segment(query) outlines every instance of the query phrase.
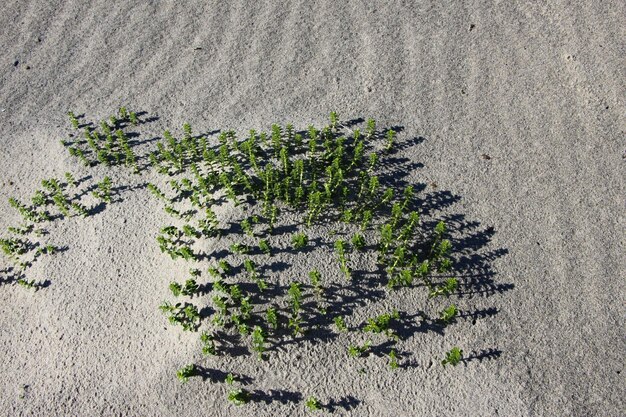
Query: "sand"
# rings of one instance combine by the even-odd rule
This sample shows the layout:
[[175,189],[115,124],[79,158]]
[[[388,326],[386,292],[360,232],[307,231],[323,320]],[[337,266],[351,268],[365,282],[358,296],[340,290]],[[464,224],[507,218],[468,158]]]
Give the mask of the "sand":
[[[120,170],[111,173],[115,183],[138,186],[121,192],[121,200],[94,216],[53,223],[49,239],[69,249],[33,266],[31,276],[51,283],[35,293],[17,285],[0,285],[1,416],[152,416],[309,415],[299,398],[313,395],[334,406],[336,416],[620,416],[626,409],[625,372],[624,186],[625,4],[619,1],[490,2],[200,2],[97,2],[70,1],[5,1],[0,14],[0,178],[0,230],[20,221],[7,197],[28,198],[43,179],[69,172],[99,180],[111,170],[83,167],[58,141],[69,133],[67,110],[99,120],[124,105],[160,118],[145,128],[145,139],[160,137],[162,130],[190,122],[198,131],[268,129],[271,123],[292,123],[298,128],[324,123],[332,109],[344,120],[373,117],[383,126],[404,126],[399,138],[405,145],[396,156],[408,163],[411,182],[425,186],[421,194],[426,202],[442,196],[442,215],[457,215],[460,238],[456,240],[473,279],[491,282],[482,293],[459,300],[460,309],[470,313],[490,309],[498,313],[463,319],[442,334],[422,332],[403,342],[410,366],[392,374],[380,358],[363,358],[366,374],[357,373],[358,367],[327,354],[344,348],[348,339],[293,349],[265,363],[240,359],[205,360],[206,368],[225,369],[235,365],[253,379],[248,388],[256,391],[256,401],[239,409],[225,401],[226,386],[196,377],[181,385],[174,371],[188,362],[201,361],[198,337],[170,326],[156,307],[168,296],[167,283],[184,275],[187,266],[162,256],[153,237],[168,218],[142,185],[159,177],[153,172],[137,177]],[[456,345],[473,354],[496,352],[452,369],[438,365],[444,351]],[[424,298],[397,299],[402,308],[419,308]]]

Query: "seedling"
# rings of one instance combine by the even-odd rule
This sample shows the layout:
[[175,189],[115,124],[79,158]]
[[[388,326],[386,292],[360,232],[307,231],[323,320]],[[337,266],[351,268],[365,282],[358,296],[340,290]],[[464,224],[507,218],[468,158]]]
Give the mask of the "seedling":
[[67,181],[67,183],[73,187],[75,187],[77,186],[77,182],[73,176],[70,172],[66,172],[65,175],[65,177]]
[[291,241],[294,248],[294,249],[298,250],[303,248],[307,245],[308,241],[308,236],[304,233],[297,233],[292,236],[292,237]]
[[338,316],[334,318],[333,321],[339,332],[346,332],[348,329],[346,324],[343,318],[339,316]]
[[392,349],[389,353],[388,355],[389,359],[389,366],[392,370],[396,370],[399,366],[398,362],[398,358],[395,350]]
[[394,144],[395,136],[395,131],[390,129],[390,130],[387,131],[386,141],[386,145],[385,149],[388,153],[389,152],[392,150]]
[[305,401],[305,406],[311,411],[317,411],[322,409],[322,406],[318,399],[314,397],[310,397]]
[[27,280],[24,278],[20,278],[16,281],[19,285],[29,289],[37,289],[37,285],[35,280]]
[[367,340],[364,344],[360,346],[356,345],[349,345],[348,350],[349,357],[350,356],[355,358],[363,356],[367,351],[368,351],[371,346],[371,341]]
[[168,316],[168,319],[171,324],[178,324],[182,326],[184,331],[195,331],[200,321],[200,316],[195,305],[187,303],[178,303],[173,305],[168,302],[165,302],[158,308]]
[[432,289],[429,294],[429,298],[432,298],[440,296],[448,296],[454,292],[458,287],[458,280],[455,278],[448,278],[443,285],[437,286]]
[[148,190],[156,197],[168,203],[170,202],[170,201],[165,195],[156,185],[149,183],[147,186]]
[[266,311],[266,320],[268,324],[268,326],[274,330],[278,330],[278,316],[277,311],[275,307],[269,307]]
[[220,268],[223,272],[225,274],[230,274],[232,270],[232,266],[225,260],[220,260],[218,263],[218,264]]
[[111,203],[112,200],[111,195],[111,181],[110,177],[106,176],[103,181],[97,184],[98,189],[91,194],[95,197],[107,203]]
[[442,311],[440,313],[440,319],[446,324],[453,322],[458,314],[458,310],[454,304],[453,304],[448,307]]
[[267,255],[271,256],[271,248],[269,244],[266,240],[260,240],[259,243],[259,249],[264,253]]
[[372,318],[368,319],[368,324],[362,330],[366,332],[378,333],[382,333],[391,338],[396,339],[399,337],[390,329],[391,319],[399,319],[399,313],[396,309],[392,313],[388,313]]
[[70,120],[71,125],[75,128],[74,129],[78,130],[80,126],[80,124],[74,113],[72,111],[68,111],[68,113],[67,114]]
[[359,250],[363,249],[365,245],[365,238],[360,234],[356,234],[352,237],[351,241],[352,245]]
[[446,356],[445,357],[441,362],[444,367],[447,364],[454,366],[458,365],[461,361],[463,356],[463,350],[457,347],[453,347],[450,351],[446,352]]
[[230,246],[231,251],[237,254],[245,254],[249,253],[250,250],[248,246],[244,244],[240,243],[235,243]]
[[263,354],[265,351],[265,336],[263,330],[260,326],[254,326],[252,334],[252,348],[258,355],[259,359],[263,359]]
[[217,355],[217,350],[215,342],[215,336],[207,332],[203,332],[200,337],[201,341],[203,345],[202,348],[202,353],[206,356],[210,355],[214,356]]
[[239,406],[246,404],[249,400],[250,398],[250,394],[245,390],[241,388],[235,390],[231,390],[228,395],[228,400],[234,404],[234,405]]
[[225,381],[224,381],[227,385],[232,386],[235,380],[235,378],[233,374],[232,373],[228,373],[226,377],[225,376]]
[[188,382],[189,378],[195,375],[196,373],[196,368],[195,364],[190,364],[180,368],[177,372],[177,378],[183,383],[184,383]]
[[173,295],[177,297],[181,295],[190,296],[197,294],[199,288],[197,282],[193,279],[188,279],[182,287],[180,284],[175,282],[171,282],[169,287]]
[[347,264],[347,260],[346,256],[347,248],[346,242],[340,239],[335,242],[335,248],[339,256],[340,266],[341,270],[349,280],[351,277],[351,271]]

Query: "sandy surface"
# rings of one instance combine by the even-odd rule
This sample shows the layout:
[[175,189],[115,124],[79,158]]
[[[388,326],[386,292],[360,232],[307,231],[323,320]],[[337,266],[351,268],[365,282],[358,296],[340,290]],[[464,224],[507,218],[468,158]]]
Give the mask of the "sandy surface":
[[[5,1],[0,12],[0,225],[3,230],[19,221],[6,198],[31,196],[42,179],[71,171],[98,180],[111,171],[83,168],[58,142],[68,134],[67,110],[103,119],[123,104],[160,118],[145,128],[144,139],[160,137],[162,130],[190,122],[197,130],[269,128],[270,123],[323,124],[332,109],[346,119],[375,117],[383,126],[404,126],[400,139],[408,143],[397,156],[417,165],[410,173],[411,182],[427,186],[421,194],[427,202],[443,196],[441,213],[458,216],[466,227],[454,244],[463,249],[474,280],[493,281],[484,292],[459,300],[461,309],[472,312],[496,308],[498,313],[462,321],[445,332],[418,334],[403,343],[413,366],[391,374],[381,360],[364,360],[368,377],[358,374],[355,367],[328,355],[335,345],[307,345],[266,363],[242,359],[239,369],[251,376],[260,401],[238,409],[225,400],[226,387],[196,378],[183,386],[174,376],[178,367],[200,358],[198,338],[171,326],[156,308],[168,295],[167,284],[188,268],[161,255],[153,237],[168,218],[144,188],[123,190],[120,202],[87,219],[72,218],[50,226],[50,240],[69,249],[35,265],[31,276],[51,283],[36,293],[16,285],[0,285],[0,415],[274,416],[307,414],[297,395],[316,395],[325,403],[336,402],[335,415],[372,416],[590,416],[619,416],[626,410],[625,369],[624,155],[625,35],[626,6],[620,1],[554,1],[536,6],[522,2],[380,2],[242,2],[149,2]],[[444,370],[436,361],[454,344],[470,353],[493,349],[499,357]],[[139,186],[158,177],[151,173],[138,177],[115,170],[114,183]],[[237,361],[205,362],[209,368],[229,367]],[[414,308],[410,297],[403,308]]]

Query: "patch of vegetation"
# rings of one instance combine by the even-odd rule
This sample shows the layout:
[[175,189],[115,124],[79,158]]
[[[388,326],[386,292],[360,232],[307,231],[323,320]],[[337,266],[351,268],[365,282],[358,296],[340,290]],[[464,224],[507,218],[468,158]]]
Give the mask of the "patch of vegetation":
[[[87,123],[70,111],[68,115],[74,134],[62,144],[85,165],[124,166],[136,173],[152,168],[165,179],[145,187],[162,204],[172,223],[161,229],[156,239],[162,252],[193,265],[191,277],[182,282],[171,281],[168,287],[173,297],[194,301],[164,302],[159,307],[171,324],[180,325],[184,331],[200,331],[201,350],[206,359],[229,352],[226,346],[240,343],[260,359],[271,361],[284,342],[296,343],[334,325],[333,337],[363,336],[355,330],[360,329],[373,339],[386,336],[384,349],[372,344],[372,340],[346,346],[349,357],[385,358],[391,370],[399,369],[397,347],[407,314],[395,310],[367,319],[367,323],[350,328],[346,324],[357,306],[376,302],[369,288],[385,288],[383,299],[398,290],[423,291],[424,303],[440,315],[432,320],[448,326],[459,316],[455,303],[442,308],[438,300],[450,298],[459,292],[459,281],[453,275],[452,244],[444,221],[424,222],[414,187],[393,181],[384,163],[387,156],[398,151],[397,129],[380,130],[375,121],[369,118],[362,131],[342,123],[333,111],[328,125],[297,132],[293,125],[272,125],[269,132],[252,130],[241,138],[232,130],[220,131],[215,138],[196,133],[187,122],[180,137],[167,130],[153,152],[137,156],[133,129],[141,123],[137,114],[122,106],[116,114],[95,124]],[[28,225],[51,220],[50,206],[63,217],[74,215],[88,216],[90,211],[69,195],[67,188],[81,184],[68,172],[65,184],[53,179],[45,181],[28,206],[12,198],[10,202]],[[318,249],[326,251],[328,263],[316,269],[298,276],[267,263],[268,258],[290,248],[298,252],[306,248],[308,253]],[[25,238],[0,239],[1,250],[20,265],[26,262],[22,257],[33,246]],[[92,196],[106,204],[113,203],[112,180],[108,175],[92,189]],[[228,401],[241,406],[253,398],[243,387],[229,390]],[[338,287],[366,294],[358,303],[342,301]],[[462,351],[456,347],[447,352],[442,364],[457,365],[462,359]],[[198,366],[191,364],[176,371],[182,383],[198,373]],[[309,396],[304,405],[312,412],[323,408],[318,399]],[[199,269],[204,259],[211,262],[208,272],[211,281],[205,281]],[[224,217],[221,205],[229,205],[231,218]],[[37,256],[56,252],[40,246]],[[231,387],[235,378],[230,372],[224,380]],[[21,278],[20,286],[36,285]],[[25,229],[13,228],[18,237]],[[367,274],[376,275],[374,283]]]

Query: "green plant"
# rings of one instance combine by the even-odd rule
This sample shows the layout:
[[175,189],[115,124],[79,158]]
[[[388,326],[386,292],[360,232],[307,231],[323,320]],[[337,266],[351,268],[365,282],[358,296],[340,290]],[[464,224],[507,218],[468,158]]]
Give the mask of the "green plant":
[[356,345],[349,345],[348,350],[348,352],[349,356],[354,357],[360,357],[364,355],[369,349],[371,346],[371,341],[367,340],[362,346]]
[[103,180],[103,181],[97,184],[97,190],[93,192],[93,196],[107,203],[111,203],[112,201],[111,195],[112,185],[111,178],[107,176]]
[[202,353],[206,356],[210,355],[214,356],[217,355],[217,348],[215,342],[215,335],[209,333],[205,331],[206,332],[202,332],[200,337],[202,344]]
[[267,241],[262,239],[262,240],[259,241],[259,249],[264,253],[267,255],[271,256],[271,248],[268,242]]
[[390,313],[386,313],[373,318],[368,319],[368,323],[364,326],[363,331],[367,332],[378,333],[383,333],[391,338],[397,339],[398,337],[390,328],[391,321],[394,319],[397,320],[400,318],[398,310],[394,310]]
[[268,326],[274,330],[278,330],[278,316],[277,311],[275,307],[269,307],[266,311],[266,320],[268,324]]
[[303,248],[307,245],[308,241],[308,236],[304,233],[297,233],[292,236],[292,237],[291,241],[294,248],[294,249],[298,250]]
[[453,322],[458,314],[458,310],[454,304],[453,304],[448,307],[442,311],[440,313],[440,319],[446,324]]
[[322,406],[318,399],[314,397],[310,397],[306,399],[305,405],[310,411],[314,411],[321,410]]
[[68,184],[72,186],[72,187],[76,187],[77,186],[77,182],[73,176],[70,172],[67,172],[64,174]]
[[168,319],[171,324],[178,324],[182,326],[184,330],[191,331],[195,331],[199,325],[200,320],[200,316],[196,306],[189,303],[177,303],[173,306],[170,302],[165,302],[158,308],[168,316]]
[[246,404],[250,399],[250,394],[245,390],[241,388],[235,390],[231,390],[228,394],[228,400],[234,404],[234,405],[239,406]]
[[352,245],[359,250],[363,249],[365,245],[365,240],[362,234],[356,234],[352,237],[351,241]]
[[181,295],[190,296],[197,294],[199,288],[197,282],[193,279],[186,280],[184,285],[181,286],[180,284],[175,282],[171,282],[169,287],[173,295],[177,297]]
[[228,373],[226,377],[224,382],[228,385],[232,386],[235,381],[235,378],[233,374],[232,373]]
[[196,368],[195,364],[189,364],[177,370],[177,378],[183,383],[184,383],[188,382],[189,378],[195,375],[196,373]]
[[351,271],[347,264],[347,259],[346,255],[347,251],[347,246],[344,240],[339,239],[335,243],[335,248],[339,256],[340,266],[341,270],[345,275],[349,280],[351,277]]
[[398,358],[395,350],[392,349],[389,353],[388,355],[389,359],[389,366],[392,370],[396,370],[399,366],[398,362]]
[[263,330],[260,326],[254,326],[252,334],[252,348],[258,355],[259,359],[263,359],[263,354],[265,351],[265,336]]
[[333,321],[335,325],[340,332],[345,332],[348,330],[345,322],[343,318],[339,316],[335,317],[334,317]]
[[453,347],[450,351],[446,352],[446,354],[445,358],[441,361],[442,365],[451,364],[449,365],[455,366],[459,364],[462,360],[463,355],[463,351],[459,348],[457,347]]

